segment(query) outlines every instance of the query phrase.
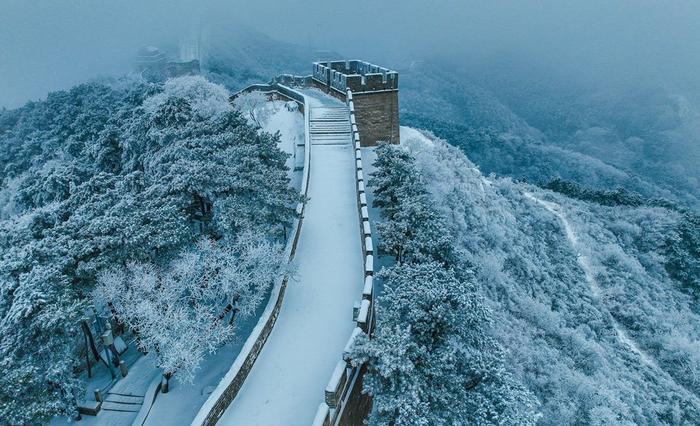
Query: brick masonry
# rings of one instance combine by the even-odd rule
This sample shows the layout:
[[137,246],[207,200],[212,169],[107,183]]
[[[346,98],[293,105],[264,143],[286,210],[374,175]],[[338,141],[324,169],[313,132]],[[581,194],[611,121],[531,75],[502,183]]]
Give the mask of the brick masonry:
[[349,61],[320,62],[314,63],[313,73],[310,84],[346,102],[346,89],[352,89],[357,125],[360,136],[361,147],[376,146],[378,142],[382,141],[394,144],[400,144],[399,127],[398,73],[366,62],[353,60]]
[[339,426],[363,426],[371,411],[372,405],[372,401],[371,396],[362,392],[363,386],[363,381],[367,368],[366,364],[360,367],[360,371],[356,380],[352,385],[349,398],[344,412],[338,423]]
[[360,139],[362,147],[370,146],[374,146],[380,141],[387,142],[393,144],[399,144],[399,109],[398,90],[390,90],[392,91],[371,92],[353,93],[353,99],[355,107],[355,112],[358,129],[361,136]]

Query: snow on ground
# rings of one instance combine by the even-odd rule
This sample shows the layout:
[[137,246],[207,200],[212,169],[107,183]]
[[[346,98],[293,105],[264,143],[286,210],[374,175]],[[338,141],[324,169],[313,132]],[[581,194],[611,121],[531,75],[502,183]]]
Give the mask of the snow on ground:
[[[558,218],[563,224],[566,236],[569,243],[577,253],[577,260],[579,265],[583,271],[592,293],[596,297],[600,297],[601,288],[595,276],[595,272],[588,256],[579,251],[583,249],[575,232],[566,214],[559,204],[541,199],[529,192],[524,192],[525,196],[541,205],[547,210]],[[643,362],[649,366],[658,370],[660,368],[653,359],[641,349],[638,345],[611,315],[613,327],[619,340],[633,352],[638,355]]]
[[295,260],[298,269],[296,279],[289,283],[277,322],[240,392],[219,421],[221,425],[253,425],[276,426],[310,425],[318,406],[324,399],[324,389],[330,377],[354,326],[352,319],[353,302],[359,299],[363,285],[363,265],[356,200],[354,173],[354,152],[349,140],[347,145],[316,145],[312,147],[309,187],[309,197]]
[[326,106],[335,107],[339,106],[343,106],[344,104],[336,98],[316,88],[309,87],[307,88],[302,88],[296,89],[301,93],[307,96],[307,98],[310,102],[310,106],[315,107]]
[[259,125],[263,131],[273,134],[280,131],[280,148],[286,153],[290,154],[287,164],[294,187],[299,188],[301,180],[301,169],[304,159],[304,140],[305,136],[304,115],[300,112],[296,102],[277,100],[267,101],[266,95],[257,92],[241,95],[235,102],[236,107],[242,112],[250,124]]
[[181,383],[176,375],[170,380],[170,391],[166,394],[159,394],[145,422],[145,426],[174,425],[181,425],[190,424],[209,395],[229,369],[258,320],[259,316],[266,305],[262,303],[256,313],[237,324],[237,334],[233,341],[223,346],[215,353],[205,358],[192,383]]

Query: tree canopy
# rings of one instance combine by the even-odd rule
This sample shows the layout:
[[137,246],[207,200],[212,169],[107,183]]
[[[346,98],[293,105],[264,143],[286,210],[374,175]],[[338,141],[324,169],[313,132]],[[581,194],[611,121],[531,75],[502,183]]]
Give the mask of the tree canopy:
[[136,78],[82,84],[68,91],[51,93],[45,100],[0,113],[0,324],[0,360],[4,373],[0,379],[0,417],[14,424],[43,421],[56,414],[74,414],[76,396],[81,393],[76,338],[80,337],[78,320],[84,316],[99,273],[113,267],[147,263],[163,268],[203,237],[228,245],[245,229],[273,242],[281,242],[294,217],[299,194],[291,187],[285,162],[288,156],[277,147],[279,139],[252,126],[229,104],[227,91],[201,77],[184,77],[153,84]]

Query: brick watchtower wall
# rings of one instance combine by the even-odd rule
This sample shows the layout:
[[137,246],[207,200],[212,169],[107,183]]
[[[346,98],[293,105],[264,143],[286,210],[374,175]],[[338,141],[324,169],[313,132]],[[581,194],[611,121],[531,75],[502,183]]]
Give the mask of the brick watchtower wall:
[[376,145],[378,141],[383,141],[393,144],[399,144],[399,126],[398,91],[392,91],[388,92],[375,92],[357,93],[353,92],[353,98],[358,129],[361,133],[362,137],[361,142],[361,146],[372,146]]
[[399,124],[398,73],[394,71],[362,61],[353,60],[348,61],[316,62],[313,67],[312,79],[315,86],[342,100],[347,102],[347,90],[351,89],[355,108],[356,122],[359,131],[362,136],[361,146],[374,146],[380,141],[396,144],[400,143],[399,134]]

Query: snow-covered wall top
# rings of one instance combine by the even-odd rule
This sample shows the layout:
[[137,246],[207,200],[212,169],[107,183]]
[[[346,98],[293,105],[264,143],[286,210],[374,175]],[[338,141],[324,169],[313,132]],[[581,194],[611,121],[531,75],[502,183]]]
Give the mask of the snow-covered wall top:
[[342,61],[314,62],[313,67],[312,77],[318,82],[344,93],[349,89],[356,93],[387,90],[398,90],[398,73],[390,69],[359,60],[348,60]]
[[[241,351],[228,371],[203,405],[192,422],[190,426],[214,426],[238,393],[273,328],[279,313],[289,277],[285,275],[277,278],[266,307],[257,324],[247,339]],[[310,146],[309,113],[307,97],[285,85],[275,83],[252,85],[233,95],[231,101],[244,92],[259,91],[264,93],[275,92],[299,103],[304,113],[305,136],[304,141],[304,159],[300,194],[305,200],[307,192],[310,168]],[[294,258],[304,215],[305,201],[298,203],[296,209],[298,217],[294,222],[292,229],[292,234],[287,243],[285,253],[290,263]]]
[[367,416],[370,405],[367,401],[369,397],[362,393],[362,377],[365,365],[354,365],[349,355],[357,337],[364,333],[371,336],[375,324],[374,287],[374,256],[363,171],[360,135],[355,123],[355,109],[352,90],[347,89],[346,102],[350,114],[355,152],[356,185],[357,207],[359,218],[362,247],[362,253],[364,260],[364,284],[360,302],[356,303],[352,313],[356,326],[352,332],[326,387],[324,391],[324,401],[318,407],[312,426],[322,426],[340,424],[361,424]]

